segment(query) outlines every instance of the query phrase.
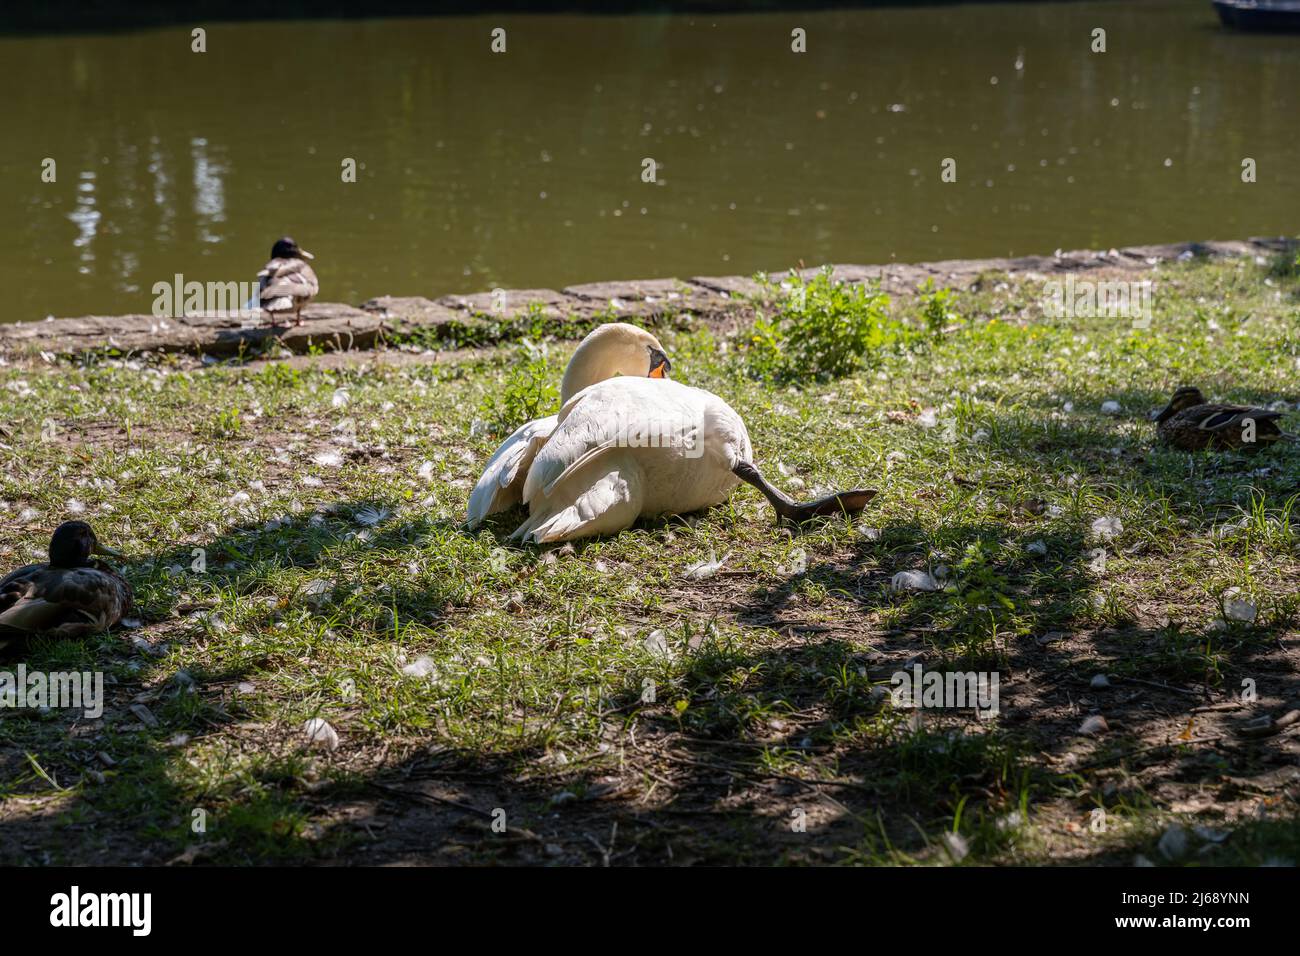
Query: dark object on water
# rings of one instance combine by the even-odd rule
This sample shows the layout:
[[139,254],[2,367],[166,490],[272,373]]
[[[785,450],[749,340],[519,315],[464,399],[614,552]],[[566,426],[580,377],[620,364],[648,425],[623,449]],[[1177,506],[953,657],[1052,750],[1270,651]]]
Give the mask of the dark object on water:
[[1213,4],[1223,25],[1246,30],[1271,31],[1300,31],[1300,0],[1213,0]]
[[109,630],[131,609],[133,595],[129,583],[109,565],[91,558],[95,553],[119,556],[117,552],[100,544],[90,526],[83,521],[69,521],[59,526],[51,538],[48,563],[24,566],[0,580],[0,646],[12,639],[40,633],[58,637],[78,637]]

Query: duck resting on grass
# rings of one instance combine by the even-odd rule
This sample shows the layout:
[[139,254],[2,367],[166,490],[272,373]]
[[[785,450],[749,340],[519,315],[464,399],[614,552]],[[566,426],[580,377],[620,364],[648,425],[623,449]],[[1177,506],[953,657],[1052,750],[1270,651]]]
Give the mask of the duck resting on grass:
[[40,634],[61,637],[79,637],[108,630],[130,611],[133,595],[129,583],[111,567],[91,557],[96,553],[120,557],[120,553],[99,543],[90,525],[82,521],[67,521],[54,530],[49,547],[49,563],[24,566],[0,580],[0,647],[17,638]]
[[1180,387],[1174,393],[1168,405],[1155,416],[1158,439],[1163,443],[1186,451],[1211,450],[1256,450],[1279,441],[1296,441],[1295,437],[1283,432],[1277,424],[1282,412],[1248,406],[1208,402],[1196,387]]
[[260,307],[267,315],[271,325],[277,325],[280,317],[292,313],[295,327],[302,325],[301,311],[319,291],[319,283],[313,268],[305,261],[315,257],[300,248],[293,238],[285,236],[276,241],[271,252],[271,258],[258,274]]
[[877,492],[869,489],[842,492],[808,503],[796,503],[767,482],[754,464],[751,443],[742,417],[717,395],[669,380],[670,362],[655,335],[626,323],[608,323],[595,328],[578,347],[563,374],[559,414],[524,424],[495,451],[470,497],[467,526],[475,528],[491,515],[525,502],[530,515],[510,536],[512,540],[547,544],[627,530],[640,516],[689,513],[723,502],[740,481],[750,483],[766,497],[781,519],[797,524],[819,516],[858,513]]

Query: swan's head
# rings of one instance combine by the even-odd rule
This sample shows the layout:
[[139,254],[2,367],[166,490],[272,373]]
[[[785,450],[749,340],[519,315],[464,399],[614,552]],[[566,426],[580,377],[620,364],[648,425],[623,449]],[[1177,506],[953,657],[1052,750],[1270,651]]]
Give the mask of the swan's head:
[[665,378],[672,368],[659,340],[653,335],[645,330],[626,323],[607,323],[599,326],[587,335],[578,347],[567,366],[561,388],[561,403],[566,402],[574,395],[591,385],[619,375]]

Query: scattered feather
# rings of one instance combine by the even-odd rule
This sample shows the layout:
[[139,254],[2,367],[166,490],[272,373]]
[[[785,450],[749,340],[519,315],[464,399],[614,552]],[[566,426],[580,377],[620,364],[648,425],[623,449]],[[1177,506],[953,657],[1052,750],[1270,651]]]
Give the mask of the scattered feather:
[[910,590],[931,592],[940,590],[942,585],[938,579],[928,571],[914,570],[899,571],[891,578],[890,585],[891,590],[898,591]]
[[166,645],[156,645],[150,642],[141,636],[137,635],[132,638],[131,642],[132,646],[145,655],[156,658],[165,657],[168,651]]
[[1109,731],[1109,726],[1103,715],[1095,714],[1086,718],[1080,726],[1079,733],[1087,735],[1097,735],[1105,733]]
[[662,630],[656,629],[647,636],[642,643],[644,648],[653,656],[667,658],[673,655],[667,642],[666,633]]
[[1193,826],[1193,833],[1201,839],[1215,844],[1224,842],[1230,835],[1230,831],[1227,830],[1217,829],[1202,825]]
[[730,556],[730,552],[718,560],[715,551],[711,551],[708,559],[689,565],[683,576],[692,580],[704,580],[715,576]]
[[1104,516],[1094,520],[1091,525],[1091,532],[1094,537],[1100,540],[1110,540],[1123,533],[1123,526],[1121,521],[1118,517],[1110,516]]
[[303,726],[303,732],[309,745],[314,748],[334,751],[338,749],[340,743],[338,733],[328,722],[321,718],[315,717],[306,721]]
[[401,672],[407,676],[429,679],[436,679],[437,675],[436,665],[431,657],[425,655],[418,658],[413,662],[401,667]]
[[942,838],[943,846],[954,863],[959,863],[969,855],[969,846],[967,840],[959,833],[949,831],[944,833]]
[[1164,831],[1157,844],[1158,851],[1168,860],[1176,860],[1181,858],[1186,854],[1188,847],[1188,836],[1185,828],[1177,824],[1172,824]]
[[1253,623],[1257,616],[1258,610],[1257,605],[1252,601],[1242,596],[1241,588],[1233,587],[1225,591],[1222,597],[1223,615],[1226,620],[1244,623]]
[[326,580],[318,578],[309,581],[303,588],[302,592],[309,602],[315,605],[319,605],[325,602],[333,588],[333,584]]
[[381,523],[389,517],[391,513],[388,509],[380,507],[364,506],[353,515],[354,522],[365,527],[372,527]]

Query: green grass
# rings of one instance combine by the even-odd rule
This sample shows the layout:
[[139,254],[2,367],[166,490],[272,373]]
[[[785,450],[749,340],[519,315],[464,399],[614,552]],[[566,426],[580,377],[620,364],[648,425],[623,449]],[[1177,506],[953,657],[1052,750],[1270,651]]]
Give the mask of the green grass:
[[[1297,698],[1300,447],[1251,456],[1186,455],[1154,448],[1147,413],[1185,382],[1227,401],[1300,401],[1300,280],[1291,272],[1239,261],[1162,268],[1149,330],[1115,319],[1043,320],[1037,282],[1005,274],[887,304],[874,293],[817,285],[799,310],[777,301],[760,309],[764,363],[756,363],[756,331],[660,330],[676,379],[717,392],[745,415],[764,472],[797,497],[870,483],[882,492],[856,524],[837,519],[796,534],[774,526],[769,509],[747,486],[706,514],[648,520],[617,537],[548,552],[502,546],[518,512],[470,535],[461,526],[469,490],[502,433],[553,408],[569,342],[524,316],[529,342],[443,361],[331,368],[312,362],[209,366],[114,359],[0,367],[11,435],[0,472],[0,555],[6,567],[26,563],[73,508],[129,558],[140,627],[75,642],[38,641],[22,655],[30,669],[100,668],[113,680],[103,720],[73,722],[62,712],[0,714],[0,845],[4,862],[385,861],[872,863],[1162,862],[1155,845],[1170,820],[1228,830],[1221,844],[1193,838],[1189,863],[1295,861],[1297,806],[1276,768],[1295,757],[1293,735],[1243,741],[1235,723]],[[1002,715],[894,709],[886,693],[890,674],[917,658],[928,668],[996,670],[1002,675]],[[1257,622],[1218,627],[1221,594],[1236,585],[1259,603]],[[887,582],[899,570],[947,571],[938,592],[892,592]],[[301,725],[321,716],[343,739],[334,753],[307,748]],[[1243,679],[1256,682],[1260,700],[1238,710],[1198,711],[1240,692]],[[695,582],[683,572],[708,556],[728,557],[719,576]],[[1117,517],[1124,528],[1113,541],[1092,540],[1098,517]],[[1094,708],[1112,725],[1098,738],[1075,732]],[[160,724],[144,728],[127,708],[145,704]],[[510,819],[505,836],[488,826],[497,807]],[[1088,827],[1096,807],[1108,814],[1104,832]],[[1110,690],[1089,688],[1095,673],[1110,674]]]

